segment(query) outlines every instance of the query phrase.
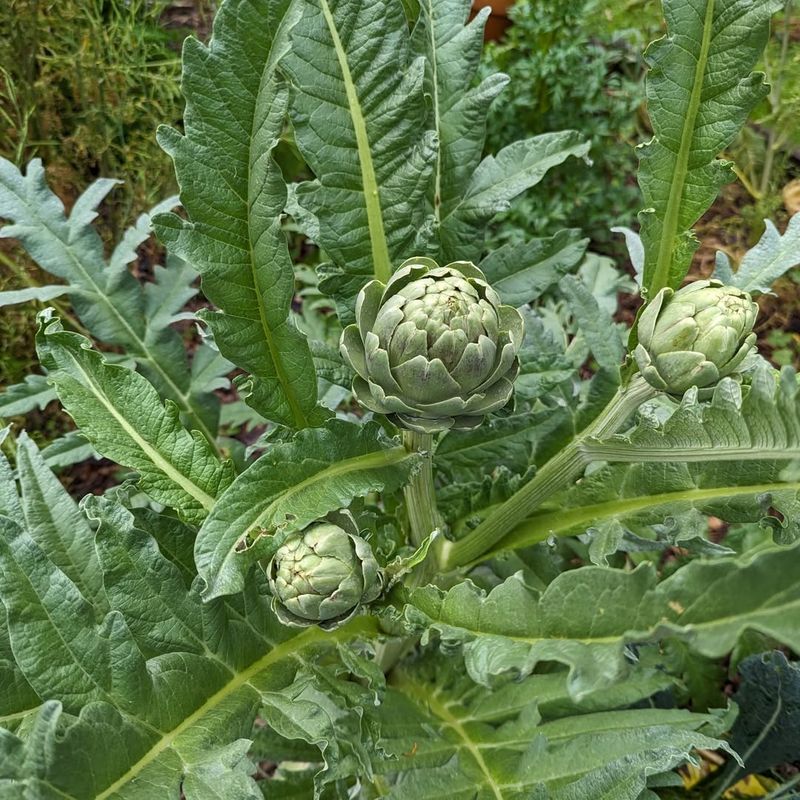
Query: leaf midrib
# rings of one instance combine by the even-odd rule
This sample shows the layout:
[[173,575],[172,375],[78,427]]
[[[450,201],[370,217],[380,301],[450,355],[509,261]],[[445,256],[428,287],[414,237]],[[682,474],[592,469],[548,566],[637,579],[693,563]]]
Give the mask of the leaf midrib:
[[800,491],[800,482],[758,484],[733,487],[729,486],[704,489],[697,488],[637,497],[611,500],[606,502],[541,514],[527,520],[504,539],[489,554],[482,556],[481,561],[500,552],[527,546],[546,540],[549,535],[562,533],[573,529],[583,524],[611,518],[624,517],[640,511],[667,505],[688,503],[695,504],[707,501],[747,495],[757,495],[782,491]]
[[289,656],[322,639],[341,641],[370,632],[375,626],[374,619],[366,617],[360,617],[347,625],[332,632],[327,632],[317,627],[312,627],[292,638],[279,644],[244,670],[235,674],[232,679],[211,696],[193,712],[182,720],[175,728],[165,734],[125,773],[102,792],[96,796],[94,800],[105,800],[129,783],[174,743],[177,738],[233,693],[247,685],[261,672],[283,658]]
[[440,686],[435,691],[426,697],[424,705],[437,717],[458,736],[462,743],[462,747],[467,750],[485,778],[484,785],[491,790],[496,800],[503,800],[504,796],[499,785],[491,773],[480,749],[480,743],[473,740],[460,720],[451,712],[446,704],[439,700]]
[[[295,428],[306,428],[309,422],[293,387],[292,382],[285,368],[281,352],[275,341],[272,327],[269,322],[264,304],[264,294],[261,290],[258,272],[258,266],[253,239],[253,226],[250,221],[253,216],[252,181],[253,165],[260,158],[272,159],[271,153],[253,153],[253,143],[258,141],[256,126],[258,121],[258,115],[254,107],[251,133],[249,138],[248,149],[247,201],[245,205],[248,217],[247,222],[248,259],[259,316],[259,320],[272,364],[275,370],[277,379],[284,392]],[[264,82],[271,78],[274,71],[268,61],[263,70],[256,100],[256,106],[260,102],[263,92]],[[264,191],[263,185],[254,189],[258,193]],[[279,231],[278,236],[284,236]]]
[[432,72],[432,94],[433,115],[437,142],[435,165],[433,211],[437,226],[441,224],[441,214],[442,198],[441,193],[442,155],[441,119],[438,78],[438,57],[434,16],[433,0],[427,0],[428,26],[430,50],[430,61]]
[[363,191],[368,222],[375,278],[385,284],[391,276],[391,262],[384,227],[377,179],[371,153],[366,124],[343,44],[339,35],[328,0],[320,0],[321,9],[330,33],[334,48],[341,71],[356,139],[362,176]]
[[739,460],[756,461],[788,461],[800,459],[800,444],[789,447],[777,445],[775,449],[762,448],[751,446],[726,447],[718,444],[710,443],[696,447],[680,448],[667,444],[663,446],[643,446],[637,443],[625,443],[597,442],[589,440],[581,445],[581,451],[590,461],[639,462],[661,461],[668,462],[694,462]]
[[[179,471],[140,435],[106,397],[102,390],[98,387],[93,378],[83,367],[78,360],[72,353],[65,349],[66,353],[85,380],[94,395],[118,423],[122,429],[156,467],[187,494],[196,500],[209,512],[213,506],[216,500]],[[184,430],[185,434],[191,436],[189,432]]]
[[711,45],[715,0],[706,0],[703,36],[688,107],[684,119],[680,145],[676,158],[661,235],[656,265],[652,281],[648,282],[648,290],[651,297],[669,284],[669,272],[678,231],[680,213],[698,114],[700,108],[705,77]]
[[39,220],[41,227],[62,245],[72,263],[77,270],[94,289],[96,295],[102,304],[108,308],[123,328],[127,331],[139,352],[141,359],[146,361],[161,377],[172,390],[177,401],[185,412],[191,415],[194,423],[218,455],[221,455],[216,442],[216,437],[203,422],[201,417],[193,408],[190,401],[190,394],[182,392],[173,381],[168,373],[151,353],[144,340],[139,336],[85,268],[68,243],[63,241],[50,226],[48,220],[38,215],[35,210],[32,210],[33,216]]
[[477,637],[493,637],[531,646],[544,642],[573,642],[586,645],[622,645],[626,642],[646,640],[653,636],[656,630],[666,627],[673,630],[676,636],[723,627],[733,622],[744,620],[744,627],[752,627],[755,619],[765,614],[788,614],[795,610],[800,610],[800,595],[796,599],[775,605],[762,605],[750,612],[735,614],[698,622],[689,622],[681,623],[679,619],[673,620],[663,619],[642,630],[628,629],[618,634],[606,636],[587,637],[559,636],[552,635],[540,636],[524,636],[488,631],[460,626],[451,626],[445,622],[429,617],[433,624],[439,624],[469,633]]

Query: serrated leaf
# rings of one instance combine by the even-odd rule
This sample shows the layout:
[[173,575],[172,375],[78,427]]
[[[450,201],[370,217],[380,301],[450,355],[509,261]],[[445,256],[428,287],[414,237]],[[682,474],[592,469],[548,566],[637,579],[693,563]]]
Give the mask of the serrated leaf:
[[[221,497],[198,533],[195,548],[195,559],[199,575],[205,582],[204,597],[208,599],[241,591],[245,576],[255,557],[268,557],[268,539],[283,529],[300,529],[331,511],[348,506],[352,499],[372,492],[400,488],[419,462],[419,456],[383,438],[377,423],[359,426],[341,421],[331,421],[326,427],[299,432],[290,442],[275,444],[239,477]],[[242,544],[258,543],[259,537],[266,537],[257,547],[243,550]]]
[[[106,343],[123,347],[162,395],[176,403],[184,415],[213,443],[216,436],[216,408],[209,414],[207,409],[194,403],[189,371],[181,340],[177,333],[164,325],[165,319],[149,316],[143,287],[126,268],[136,256],[136,248],[151,235],[151,223],[149,214],[141,215],[134,226],[126,231],[109,260],[105,259],[103,242],[92,225],[97,215],[96,208],[118,181],[99,178],[77,199],[68,217],[60,200],[48,187],[41,161],[33,158],[24,175],[10,162],[0,158],[0,218],[7,218],[13,223],[0,228],[0,237],[17,237],[42,270],[64,280],[77,316],[94,337]],[[175,198],[170,198],[154,208],[155,212],[175,205]],[[214,406],[215,399],[204,396],[204,407]]]
[[[715,716],[665,709],[614,710],[614,701],[625,703],[619,695],[598,693],[586,706],[567,702],[565,672],[533,677],[506,685],[494,692],[474,684],[440,660],[432,667],[430,658],[415,665],[398,669],[383,705],[374,712],[381,721],[384,739],[381,743],[394,758],[376,760],[375,769],[393,775],[392,787],[384,796],[398,800],[447,797],[482,800],[535,798],[565,800],[638,798],[646,786],[648,776],[672,769],[691,757],[692,749],[725,747],[716,737],[723,727]],[[631,699],[645,697],[649,684],[632,676]],[[551,695],[562,694],[567,705],[559,709],[539,694],[541,690]],[[547,718],[541,718],[547,706],[551,709]]]
[[85,518],[79,511],[77,505],[53,474],[33,442],[23,432],[17,439],[16,462],[25,527],[29,535],[48,555],[55,565],[65,573],[85,598],[100,610],[105,610],[106,604],[102,574],[94,547],[93,533]]
[[298,4],[300,19],[291,34],[291,48],[280,63],[293,88],[291,112],[297,145],[317,179],[303,183],[295,189],[297,203],[313,221],[317,242],[333,263],[319,288],[334,299],[343,323],[351,318],[356,294],[372,276],[386,282],[394,269],[411,254],[426,209],[422,201],[428,188],[434,154],[433,135],[424,133],[425,107],[423,93],[424,62],[410,53],[408,25],[401,5],[390,0],[302,0]]
[[74,710],[93,700],[113,701],[122,685],[134,680],[136,649],[120,615],[111,613],[98,624],[96,620],[96,610],[64,573],[55,566],[31,537],[10,520],[0,517],[0,572],[3,578],[2,601],[6,612],[11,644],[15,659],[29,683],[41,698],[58,696],[66,708]]
[[468,581],[445,592],[431,587],[413,590],[404,615],[414,628],[439,637],[447,648],[462,646],[469,674],[477,681],[488,685],[500,674],[528,675],[540,661],[557,661],[570,667],[569,689],[575,697],[622,678],[628,667],[623,655],[626,642],[646,642],[678,637],[703,656],[718,658],[730,652],[743,632],[754,628],[793,648],[800,646],[800,563],[797,546],[791,549],[769,550],[748,559],[718,558],[711,561],[695,560],[659,584],[652,566],[644,563],[631,573],[590,566],[560,574],[542,593],[526,585],[521,574],[514,575],[485,596]]
[[[17,736],[0,728],[0,797],[20,797],[20,793],[73,800],[157,800],[178,795],[182,780],[189,799],[207,797],[209,791],[224,791],[224,777],[241,791],[251,787],[242,736],[251,726],[263,700],[271,706],[286,690],[285,704],[299,684],[324,686],[327,706],[313,715],[313,692],[303,697],[308,707],[307,728],[310,738],[322,741],[330,709],[351,734],[342,749],[364,747],[357,709],[372,691],[338,676],[336,669],[327,667],[325,655],[335,653],[337,644],[376,629],[366,617],[331,634],[313,628],[296,637],[272,617],[263,578],[234,603],[201,604],[195,590],[188,590],[144,530],[134,526],[129,511],[98,497],[89,504],[114,571],[108,594],[113,611],[98,625],[93,608],[81,598],[74,585],[15,523],[0,517],[3,534],[0,538],[0,599],[8,611],[13,653],[24,675],[48,700],[34,713],[27,713]],[[142,641],[158,642],[158,654],[146,659],[135,643],[124,618]],[[202,643],[182,637],[170,624],[193,631]],[[143,579],[159,594],[159,602],[151,604],[151,592],[141,590]],[[0,633],[0,671],[5,654]]]
[[251,742],[247,739],[239,739],[234,742],[217,747],[203,754],[202,758],[195,761],[187,766],[181,788],[186,800],[263,800],[263,796],[251,775],[254,766],[247,757]]
[[[430,105],[429,124],[436,134],[433,176],[426,191],[431,215],[429,252],[442,264],[459,259],[451,250],[447,229],[441,230],[443,224],[462,197],[482,156],[486,135],[486,117],[491,103],[508,82],[508,77],[502,74],[492,75],[476,84],[475,77],[480,61],[484,27],[489,12],[482,10],[467,24],[472,4],[469,0],[423,0],[419,4],[419,14],[412,36],[412,46],[415,53],[425,58],[424,90]],[[480,256],[479,247],[474,259]]]
[[281,224],[286,198],[286,186],[272,154],[283,128],[289,94],[274,71],[284,40],[289,0],[238,0],[224,4],[215,21],[214,34],[208,46],[188,38],[184,48],[183,90],[187,101],[185,136],[163,126],[159,131],[159,143],[173,157],[188,221],[173,215],[160,215],[155,222],[158,235],[176,253],[192,263],[202,277],[203,294],[220,309],[199,315],[211,328],[220,353],[250,374],[240,385],[240,391],[250,405],[268,419],[292,427],[301,428],[321,421],[316,406],[316,380],[305,337],[298,332],[289,314],[294,284],[293,270]]
[[80,335],[63,331],[59,322],[44,315],[37,336],[37,352],[62,402],[89,441],[102,454],[139,472],[142,487],[157,501],[174,508],[187,519],[200,521],[214,505],[214,499],[233,478],[231,462],[220,462],[202,435],[188,432],[181,424],[174,404],[163,405],[156,391],[144,377],[123,367],[105,363],[101,355],[90,348],[89,341]]
[[[34,713],[40,704],[39,697],[27,681],[22,671],[16,663],[10,642],[5,609],[0,602],[0,738],[2,738],[3,728],[10,728]],[[0,758],[0,777],[2,777],[4,759]],[[2,744],[0,744],[0,754],[2,754]]]
[[600,368],[610,376],[616,376],[624,356],[624,347],[621,339],[616,333],[613,322],[600,307],[598,302],[584,283],[574,276],[565,276],[559,283],[559,287],[566,297],[578,324],[579,329],[588,341],[590,349]]
[[743,388],[731,378],[725,378],[716,386],[711,404],[698,402],[696,388],[689,389],[676,411],[664,422],[647,417],[629,434],[615,436],[605,441],[589,440],[581,448],[590,460],[687,462],[712,460],[763,461],[800,459],[800,389],[794,371],[787,367],[779,374],[767,365],[760,365],[753,374],[751,386]]
[[97,557],[102,565],[105,590],[114,608],[121,611],[130,622],[129,627],[145,657],[176,650],[199,653],[205,649],[198,596],[188,593],[179,567],[168,560],[157,556],[158,544],[135,527],[134,516],[127,510],[104,498],[88,495],[81,504],[89,518],[99,523],[96,535]]
[[762,74],[751,72],[767,44],[770,16],[783,6],[782,0],[664,0],[664,12],[667,22],[667,35],[650,45],[645,56],[650,69],[647,79],[648,110],[655,135],[651,141],[640,148],[639,184],[642,190],[646,209],[640,216],[645,253],[644,288],[652,298],[663,286],[678,287],[684,278],[697,243],[689,230],[715,200],[720,187],[734,178],[730,164],[717,159],[718,154],[727,148],[744,124],[750,111],[768,92]]
[[751,293],[770,293],[772,284],[792,268],[800,264],[800,214],[795,214],[791,219],[783,237],[770,220],[765,220],[765,232],[757,244],[747,252],[735,272],[731,268],[730,261],[724,253],[718,251],[714,277],[729,285],[735,286]]
[[563,276],[577,267],[584,257],[589,240],[581,238],[578,230],[563,230],[548,238],[536,239],[520,244],[506,244],[488,254],[479,264],[489,283],[500,295],[504,303],[520,306],[537,300],[545,290],[557,283]]
[[475,430],[450,432],[442,439],[435,452],[435,465],[451,475],[458,475],[463,480],[475,477],[485,470],[492,471],[499,467],[505,467],[515,472],[521,472],[527,469],[532,457],[536,435],[536,421],[529,412],[506,417],[494,417]]
[[496,156],[489,155],[480,163],[459,200],[441,222],[441,240],[443,249],[455,260],[480,260],[486,225],[496,213],[509,209],[512,199],[538,183],[548,171],[572,157],[585,158],[591,145],[577,131],[562,131],[537,136],[511,144],[499,151]]

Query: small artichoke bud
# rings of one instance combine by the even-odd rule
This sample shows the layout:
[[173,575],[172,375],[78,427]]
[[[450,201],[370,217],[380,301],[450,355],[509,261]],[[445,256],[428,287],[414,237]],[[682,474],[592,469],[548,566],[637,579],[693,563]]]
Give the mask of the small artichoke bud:
[[331,522],[320,521],[289,537],[273,556],[267,568],[267,572],[275,613],[284,624],[296,626],[308,626],[316,624],[331,630],[355,615],[361,606],[377,598],[384,586],[379,566],[368,543],[362,538]]
[[715,280],[699,280],[677,291],[667,288],[661,290],[645,309],[638,324],[639,344],[633,352],[642,375],[655,388],[679,396],[693,386],[710,390],[721,378],[735,374],[747,356],[754,350],[756,335],[752,330],[759,310],[748,293]]
[[519,367],[517,355],[523,339],[523,319],[515,308],[502,304],[498,295],[488,284],[483,273],[471,262],[457,262],[441,267],[428,258],[416,258],[405,262],[385,285],[374,279],[360,291],[356,304],[356,323],[343,330],[339,349],[356,374],[352,388],[359,404],[375,412],[387,415],[398,425],[425,434],[454,428],[472,428],[478,426],[487,414],[503,407],[510,401]]

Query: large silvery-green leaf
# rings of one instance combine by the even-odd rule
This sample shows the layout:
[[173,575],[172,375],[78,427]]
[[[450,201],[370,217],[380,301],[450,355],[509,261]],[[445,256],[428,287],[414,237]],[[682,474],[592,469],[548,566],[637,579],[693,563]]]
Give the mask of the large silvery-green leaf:
[[585,156],[589,147],[576,132],[555,133],[515,143],[481,162],[486,134],[486,118],[489,107],[508,81],[507,75],[493,74],[477,84],[475,78],[480,60],[483,28],[488,12],[482,12],[466,25],[472,5],[468,0],[421,0],[412,39],[413,50],[425,57],[425,94],[430,108],[427,123],[436,133],[433,175],[427,193],[430,217],[421,237],[430,253],[441,263],[458,260],[479,261],[483,252],[486,223],[498,212],[507,209],[510,200],[540,181],[546,172],[570,156]]
[[[391,491],[403,485],[414,468],[419,466],[420,457],[383,436],[377,423],[360,426],[336,420],[323,427],[299,432],[292,441],[273,445],[222,494],[200,531],[195,544],[195,559],[199,575],[206,583],[204,597],[211,598],[240,591],[247,571],[255,558],[269,557],[263,548],[272,536],[289,528],[300,529],[331,511],[347,506],[354,497],[363,496],[372,491]],[[244,544],[257,545],[243,550]]]
[[45,311],[37,337],[37,352],[64,406],[79,426],[82,432],[99,452],[139,473],[142,487],[156,501],[176,509],[184,518],[196,522],[202,520],[214,504],[214,499],[232,479],[231,462],[221,462],[206,440],[197,432],[191,433],[181,424],[176,406],[169,401],[164,404],[151,384],[142,376],[124,367],[105,363],[100,353],[91,349],[88,340],[78,334],[63,331],[60,322],[50,319]]
[[718,658],[730,652],[743,632],[754,629],[792,648],[800,647],[800,550],[797,545],[790,549],[771,549],[748,559],[721,558],[693,561],[659,584],[651,564],[642,564],[631,573],[594,566],[562,573],[541,592],[525,583],[522,573],[515,574],[486,595],[468,581],[445,592],[432,587],[412,591],[405,615],[416,628],[441,638],[447,646],[462,645],[468,671],[475,680],[486,683],[505,673],[528,675],[540,661],[557,661],[570,666],[569,691],[577,697],[620,679],[629,667],[623,651],[626,643],[656,641],[678,636],[703,657]]
[[718,460],[723,461],[782,461],[800,458],[800,386],[794,371],[786,366],[780,374],[762,364],[754,373],[751,386],[742,387],[732,379],[726,377],[717,385],[710,405],[698,402],[696,389],[689,390],[674,413],[664,422],[648,416],[629,434],[615,436],[603,441],[590,439],[581,447],[589,460],[683,462]]
[[158,235],[172,250],[191,262],[201,275],[204,295],[220,310],[202,314],[222,354],[250,374],[238,384],[248,403],[266,418],[291,427],[302,428],[320,421],[316,403],[316,378],[307,344],[289,314],[295,279],[280,221],[286,201],[286,185],[271,154],[283,129],[288,93],[275,72],[275,62],[284,43],[289,0],[232,0],[223,5],[215,21],[213,38],[207,47],[190,37],[184,47],[183,91],[186,97],[185,136],[168,127],[159,130],[159,141],[174,160],[183,204],[190,220],[162,215],[155,221]]
[[769,17],[784,5],[780,0],[664,0],[664,11],[667,21],[667,35],[650,46],[646,54],[650,70],[647,81],[648,108],[655,137],[640,149],[639,181],[646,206],[641,218],[645,253],[644,286],[651,297],[664,286],[678,287],[685,275],[697,242],[689,230],[715,200],[720,187],[734,177],[729,163],[716,158],[731,143],[756,103],[768,93],[761,73],[751,73],[769,38]]
[[675,546],[700,554],[723,554],[731,551],[706,539],[707,526],[702,515],[712,515],[728,522],[762,522],[773,527],[775,539],[783,544],[793,543],[800,535],[800,481],[783,481],[783,463],[771,461],[740,461],[732,469],[730,462],[710,461],[664,464],[661,460],[647,463],[610,465],[591,473],[570,490],[555,497],[496,544],[482,558],[546,541],[553,536],[587,534],[590,558],[595,563],[606,564],[606,557],[614,552],[659,551]]
[[478,166],[457,202],[442,220],[440,233],[443,251],[452,259],[478,261],[482,255],[486,224],[498,213],[509,209],[511,200],[540,182],[546,173],[571,157],[586,158],[591,145],[577,131],[561,131],[543,134],[512,143],[495,154],[487,156]]
[[15,454],[22,510],[25,518],[25,526],[31,538],[42,546],[47,545],[47,551],[55,564],[75,585],[84,597],[100,610],[106,609],[102,575],[94,546],[93,533],[85,517],[80,513],[76,504],[46,464],[42,455],[24,432],[18,438]]
[[[69,800],[159,800],[180,795],[181,784],[187,799],[258,797],[247,752],[255,714],[283,728],[287,709],[295,708],[297,727],[326,762],[349,764],[367,761],[360,714],[350,709],[374,694],[323,666],[323,655],[335,652],[338,643],[371,631],[374,626],[364,617],[332,634],[312,629],[297,636],[277,622],[271,614],[263,577],[257,575],[237,601],[204,604],[127,510],[104,498],[92,498],[85,507],[98,527],[98,550],[105,569],[111,612],[103,618],[49,558],[49,544],[41,548],[16,524],[0,516],[0,599],[8,617],[7,631],[18,667],[36,693],[21,728],[0,730],[0,798],[65,798]],[[0,671],[7,652],[0,632]],[[338,740],[333,729],[334,721],[347,734]],[[17,720],[0,718],[0,725],[17,725]]]
[[295,196],[301,210],[300,220],[332,261],[321,289],[336,299],[341,318],[351,317],[355,296],[364,284],[373,277],[386,281],[396,267],[413,253],[413,246],[425,216],[424,199],[432,169],[434,135],[425,131],[424,61],[410,53],[408,25],[401,4],[392,0],[299,0],[300,20],[291,32],[291,49],[280,62],[292,85],[292,117],[298,146],[317,179],[300,185]]
[[795,214],[790,220],[784,235],[780,234],[775,225],[769,220],[765,220],[765,231],[759,242],[747,252],[736,270],[733,270],[728,256],[720,250],[717,254],[714,277],[729,285],[735,286],[751,293],[767,293],[775,281],[800,263],[800,214]]
[[[205,387],[194,385],[180,336],[169,327],[177,308],[170,306],[172,314],[154,315],[146,291],[126,268],[136,257],[136,250],[151,234],[150,214],[144,214],[125,233],[108,260],[104,255],[103,242],[92,224],[97,215],[96,209],[118,181],[98,179],[82,193],[67,216],[59,199],[48,187],[40,159],[31,160],[24,175],[10,162],[0,158],[0,217],[12,222],[0,229],[0,238],[16,237],[43,270],[65,281],[64,291],[68,293],[76,314],[94,338],[109,344],[122,346],[162,395],[176,403],[189,424],[201,431],[212,442],[216,439],[219,402]],[[174,295],[184,302],[197,292],[190,287],[195,275],[189,266],[172,259],[168,271],[171,284],[180,284],[182,293]],[[169,198],[152,210],[152,215],[177,205],[177,198]],[[7,415],[25,413],[30,406],[23,404],[4,411]]]
[[500,295],[504,303],[518,307],[536,300],[547,289],[580,264],[584,257],[590,239],[581,238],[579,230],[563,230],[551,237],[531,240],[520,244],[512,243],[506,244],[489,253],[479,264],[490,284]]
[[496,73],[474,86],[483,42],[483,30],[489,10],[483,10],[470,23],[466,24],[472,4],[469,0],[422,0],[419,4],[420,14],[413,33],[412,44],[414,51],[425,58],[425,91],[430,107],[429,124],[436,133],[436,149],[432,179],[427,194],[431,209],[433,242],[430,251],[441,264],[458,259],[451,251],[453,243],[449,241],[450,216],[459,203],[482,157],[486,133],[486,116],[491,103],[508,82],[508,76]]
[[665,684],[652,674],[634,672],[627,683],[590,694],[579,704],[569,698],[564,671],[538,675],[491,690],[476,684],[457,670],[451,660],[428,658],[396,670],[383,704],[372,713],[382,722],[382,745],[393,758],[375,759],[376,784],[381,796],[397,800],[434,800],[444,796],[461,800],[518,800],[541,797],[550,800],[637,800],[648,784],[648,777],[666,772],[689,760],[695,747],[715,749],[726,746],[717,738],[724,729],[724,719],[711,714],[693,714],[684,710],[648,708],[626,709],[627,705],[644,701]]

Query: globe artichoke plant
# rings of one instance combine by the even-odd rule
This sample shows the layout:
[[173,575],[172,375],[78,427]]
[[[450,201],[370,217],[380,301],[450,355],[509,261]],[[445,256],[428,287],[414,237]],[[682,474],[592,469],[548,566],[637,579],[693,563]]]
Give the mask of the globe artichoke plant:
[[706,395],[722,377],[733,375],[754,348],[756,337],[752,330],[759,310],[748,293],[715,280],[699,280],[677,291],[667,288],[661,290],[643,311],[638,326],[639,344],[633,352],[642,375],[655,388],[679,396],[694,385]]
[[488,284],[483,273],[471,262],[455,262],[443,267],[424,257],[405,261],[385,285],[374,279],[361,290],[356,301],[356,323],[344,329],[341,339],[341,352],[356,373],[352,389],[360,404],[375,412],[387,415],[398,425],[425,434],[453,428],[471,428],[479,425],[487,413],[500,409],[510,401],[519,367],[517,355],[523,339],[523,319],[515,308],[502,304],[498,295]]
[[357,613],[361,605],[376,600],[383,587],[382,575],[369,543],[351,530],[356,530],[354,521],[349,525],[346,519],[339,519],[340,524],[329,521],[320,521],[289,537],[275,553],[267,568],[267,573],[275,612],[279,619],[287,625],[306,626],[317,624],[326,629],[332,629],[345,622]]

